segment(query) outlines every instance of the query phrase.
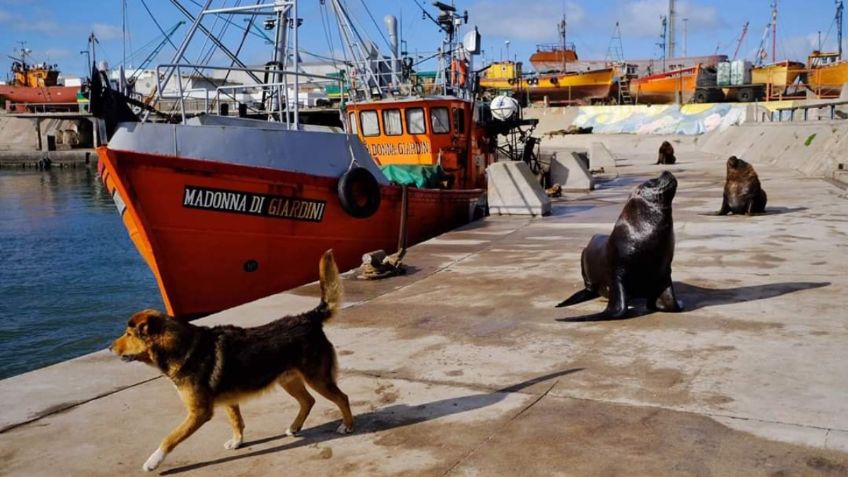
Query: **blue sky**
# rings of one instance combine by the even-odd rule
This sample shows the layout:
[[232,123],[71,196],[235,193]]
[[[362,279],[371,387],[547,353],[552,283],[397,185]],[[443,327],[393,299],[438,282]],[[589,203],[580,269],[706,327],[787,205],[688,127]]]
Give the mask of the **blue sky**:
[[[604,58],[615,22],[620,21],[625,57],[657,57],[661,16],[667,8],[668,0],[455,0],[459,10],[469,10],[469,25],[476,24],[482,35],[486,59],[497,59],[505,55],[505,41],[510,41],[510,54],[525,62],[537,43],[557,42],[556,23],[564,11],[567,16],[569,42],[575,42],[580,58]],[[67,74],[80,75],[86,70],[84,55],[87,35],[93,30],[100,40],[99,58],[105,58],[114,66],[122,60],[122,0],[0,0],[0,79],[8,72],[10,60],[6,57],[22,40],[33,52],[33,60],[57,63]],[[678,18],[688,18],[687,50],[690,55],[721,53],[732,55],[743,23],[750,20],[750,29],[739,54],[752,58],[770,16],[770,0],[678,0]],[[803,61],[810,50],[816,46],[818,30],[826,40],[825,49],[835,49],[834,0],[779,0],[777,59],[791,58]],[[392,14],[402,18],[404,39],[410,52],[433,52],[440,38],[435,26],[422,18],[421,10],[415,3],[430,5],[426,0],[346,0],[354,17],[373,40],[385,50],[385,46],[364,5],[368,8],[381,27],[383,15]],[[137,66],[162,36],[139,0],[127,0],[129,39],[127,50],[137,54],[127,63]],[[325,55],[331,50],[323,25],[319,0],[300,0],[300,15],[304,20],[300,40],[308,51]],[[167,29],[183,18],[168,0],[145,0],[162,27]],[[270,54],[268,45],[256,34],[248,37],[242,56],[249,63],[265,62]],[[224,36],[230,46],[239,44],[240,32],[233,26]],[[212,5],[252,4],[254,0],[216,0]],[[683,49],[683,21],[677,21],[678,53]],[[160,63],[169,61],[175,51],[168,45],[158,59]],[[199,9],[193,0],[181,0],[192,13]],[[199,58],[202,42],[197,42],[189,57]],[[205,25],[218,30],[222,25],[209,20]],[[338,52],[338,37],[333,26],[333,44]],[[184,25],[174,40],[177,45],[186,29]]]

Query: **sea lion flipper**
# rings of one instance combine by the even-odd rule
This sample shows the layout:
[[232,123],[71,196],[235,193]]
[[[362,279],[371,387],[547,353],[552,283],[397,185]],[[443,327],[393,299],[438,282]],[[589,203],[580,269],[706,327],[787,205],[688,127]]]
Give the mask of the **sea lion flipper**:
[[587,301],[599,297],[598,293],[588,288],[585,288],[575,293],[565,300],[556,305],[556,307],[564,307],[573,305]]
[[728,201],[727,194],[723,194],[722,204],[720,209],[716,214],[716,215],[721,216],[726,215],[729,213],[730,209]]

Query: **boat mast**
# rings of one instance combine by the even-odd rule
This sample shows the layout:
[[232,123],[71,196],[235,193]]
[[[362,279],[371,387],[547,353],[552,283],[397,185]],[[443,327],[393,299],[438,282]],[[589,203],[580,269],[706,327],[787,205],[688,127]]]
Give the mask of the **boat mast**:
[[668,48],[666,52],[668,60],[674,58],[675,54],[675,19],[676,15],[675,6],[675,0],[669,0],[668,23]]
[[839,60],[842,60],[843,50],[842,40],[843,26],[843,0],[836,0],[836,15],[835,19],[837,26],[837,32],[838,50]]
[[772,62],[776,64],[776,39],[777,17],[777,0],[772,0],[772,58]]
[[662,66],[662,71],[665,72],[666,68],[666,50],[667,42],[666,44],[667,32],[667,16],[661,16],[662,30],[661,28],[660,42],[656,44],[661,48],[662,54],[661,52]]
[[561,71],[565,72],[567,64],[567,51],[566,22],[566,16],[563,12],[562,18],[558,24],[558,30],[560,41],[561,65],[562,66]]

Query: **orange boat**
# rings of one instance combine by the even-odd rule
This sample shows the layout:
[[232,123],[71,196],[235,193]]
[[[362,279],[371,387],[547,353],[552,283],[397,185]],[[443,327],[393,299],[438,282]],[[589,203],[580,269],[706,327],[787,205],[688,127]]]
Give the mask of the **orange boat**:
[[6,100],[6,110],[18,112],[27,112],[31,104],[38,104],[50,110],[70,110],[77,109],[77,97],[80,87],[76,86],[58,86],[59,69],[54,65],[45,64],[31,65],[25,61],[29,50],[22,50],[21,58],[14,58],[11,69],[12,75],[12,82],[7,85],[0,85],[0,96]]
[[791,93],[790,88],[797,86],[796,81],[804,75],[805,64],[798,62],[787,60],[764,66],[754,67],[752,71],[751,83],[756,84],[763,84],[767,86],[767,94],[769,98],[776,99]]
[[521,98],[526,95],[530,101],[545,101],[556,104],[589,104],[606,101],[609,97],[615,80],[615,70],[611,68],[577,73],[549,73],[530,76],[522,76],[521,71],[521,64],[512,62],[496,62],[489,66],[483,74],[480,80],[481,88],[499,93],[507,92],[516,97]]
[[686,103],[695,100],[695,93],[699,78],[703,68],[699,65],[697,66],[674,70],[652,75],[635,78],[630,81],[630,94],[638,104],[669,104],[677,102]]
[[848,83],[848,61],[841,60],[839,52],[832,52],[826,53],[814,50],[808,58],[807,86],[820,98],[836,98],[840,96],[844,84]]
[[[377,249],[393,250],[401,244],[419,242],[469,222],[482,195],[485,169],[495,156],[481,124],[476,121],[475,102],[455,96],[440,97],[356,102],[349,104],[344,119],[346,129],[298,124],[298,103],[279,102],[267,117],[276,121],[209,115],[187,118],[183,112],[180,124],[123,121],[105,129],[114,129],[108,144],[97,149],[103,168],[102,177],[120,212],[131,239],[155,275],[169,315],[195,318],[317,280],[317,257],[332,247],[340,269],[349,269],[361,263],[362,254]],[[401,165],[417,171],[444,169],[444,175],[436,177],[432,188],[391,185],[380,167]],[[92,112],[105,118],[126,117],[112,92],[98,74],[92,82]],[[241,69],[277,76],[322,78],[317,75],[261,69]],[[274,11],[280,24],[286,24],[288,10]],[[179,65],[164,65],[168,70],[162,83],[166,83]],[[278,91],[284,83],[265,84],[267,91]]]

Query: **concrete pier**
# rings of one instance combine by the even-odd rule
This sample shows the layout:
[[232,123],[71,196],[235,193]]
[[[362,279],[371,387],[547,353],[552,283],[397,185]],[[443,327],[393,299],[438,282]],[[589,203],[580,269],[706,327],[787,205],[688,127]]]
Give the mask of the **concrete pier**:
[[[614,156],[620,176],[589,193],[569,194],[554,203],[549,218],[490,217],[409,249],[409,274],[376,283],[345,279],[346,309],[324,328],[338,351],[340,387],[349,395],[356,418],[356,432],[343,436],[334,433],[340,416],[335,408],[320,397],[300,436],[287,438],[283,432],[296,413],[296,402],[279,390],[242,405],[246,426],[244,448],[232,451],[222,447],[231,432],[222,412],[172,453],[156,473],[187,476],[324,475],[762,475],[848,475],[848,368],[845,364],[848,335],[848,213],[845,190],[823,179],[806,176],[777,157],[751,158],[769,198],[766,216],[708,216],[720,207],[726,155],[703,152],[695,138],[675,143],[677,165],[653,166],[661,137],[594,137],[585,141],[603,141]],[[172,385],[142,364],[126,364],[104,351],[0,382],[0,450],[2,475],[136,475],[161,440],[186,414]],[[614,322],[562,323],[555,319],[601,311],[604,300],[591,301],[566,310],[553,306],[581,287],[579,252],[594,233],[609,233],[631,188],[666,168],[680,180],[674,211],[677,244],[672,276],[686,312],[676,314],[635,312],[633,318]],[[207,317],[201,323],[254,325],[310,308],[317,302],[318,288],[313,284]]]

